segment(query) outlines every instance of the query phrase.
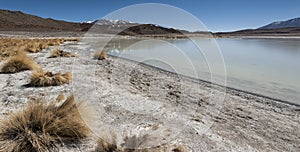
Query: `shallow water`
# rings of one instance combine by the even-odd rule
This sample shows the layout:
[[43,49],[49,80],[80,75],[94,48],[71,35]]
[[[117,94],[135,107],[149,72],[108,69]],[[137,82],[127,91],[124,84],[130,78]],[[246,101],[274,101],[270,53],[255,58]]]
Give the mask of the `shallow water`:
[[212,39],[194,38],[192,39],[165,40],[141,39],[128,39],[116,40],[109,42],[105,49],[112,54],[117,55],[156,66],[182,74],[217,83],[224,85],[225,74],[227,77],[227,86],[263,95],[293,103],[300,104],[300,39],[218,39],[214,40]]

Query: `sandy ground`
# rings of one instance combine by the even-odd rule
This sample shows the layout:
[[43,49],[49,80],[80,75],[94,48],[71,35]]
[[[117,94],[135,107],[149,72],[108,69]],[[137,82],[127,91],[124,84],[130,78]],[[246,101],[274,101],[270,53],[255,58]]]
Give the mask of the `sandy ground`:
[[[74,75],[73,83],[60,86],[35,88],[23,86],[29,83],[30,71],[13,74],[0,74],[0,118],[5,119],[7,114],[23,107],[28,100],[41,98],[47,101],[54,100],[59,93],[74,94],[78,99],[86,100],[86,105],[90,110],[82,115],[94,132],[94,136],[84,141],[81,145],[62,146],[61,151],[92,151],[95,146],[95,136],[112,132],[117,134],[117,142],[121,143],[125,135],[133,135],[148,134],[152,139],[143,146],[148,147],[162,145],[183,145],[189,151],[293,151],[300,151],[300,107],[279,102],[231,89],[224,91],[224,87],[213,85],[209,83],[184,77],[141,64],[119,58],[111,57],[102,61],[93,60],[91,56],[74,58],[48,58],[51,48],[31,55],[44,69],[55,72],[61,72],[72,71]],[[58,47],[66,51],[81,54],[89,47],[77,42],[68,42]],[[222,98],[225,92],[224,101]]]

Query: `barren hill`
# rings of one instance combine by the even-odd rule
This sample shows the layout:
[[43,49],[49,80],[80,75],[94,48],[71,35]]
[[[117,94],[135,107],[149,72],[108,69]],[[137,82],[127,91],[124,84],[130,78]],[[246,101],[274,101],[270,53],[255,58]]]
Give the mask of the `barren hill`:
[[10,31],[8,30],[15,31],[41,31],[45,30],[50,31],[56,30],[73,31],[81,31],[85,28],[87,28],[91,25],[83,23],[77,23],[62,21],[56,20],[49,18],[43,18],[36,16],[23,13],[19,11],[0,10],[0,30],[5,30]]
[[140,24],[142,25],[133,26],[128,28],[120,33],[122,35],[143,35],[160,34],[179,34],[186,33],[189,31],[177,30],[172,28],[168,28],[162,27],[152,24]]

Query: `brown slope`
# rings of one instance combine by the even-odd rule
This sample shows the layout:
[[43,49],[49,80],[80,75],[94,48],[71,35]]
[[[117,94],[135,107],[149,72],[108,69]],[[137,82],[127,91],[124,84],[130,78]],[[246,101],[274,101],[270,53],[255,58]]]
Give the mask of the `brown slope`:
[[140,25],[130,27],[119,33],[121,35],[145,35],[162,34],[174,34],[183,35],[181,34],[188,32],[186,31],[177,30],[172,28],[167,28],[151,24],[142,24]]
[[45,30],[49,31],[55,30],[76,31],[81,31],[84,27],[89,25],[78,23],[69,22],[56,20],[49,18],[45,19],[37,16],[26,14],[19,11],[0,10],[0,29],[3,30],[7,30],[18,31],[22,30],[29,31],[41,31]]
[[100,33],[111,34],[123,35],[138,36],[146,36],[165,35],[180,35],[189,34],[190,32],[184,30],[180,30],[171,28],[167,28],[152,24],[127,24],[114,26],[108,25],[97,25],[95,24],[90,30],[89,32],[93,33],[102,34]]

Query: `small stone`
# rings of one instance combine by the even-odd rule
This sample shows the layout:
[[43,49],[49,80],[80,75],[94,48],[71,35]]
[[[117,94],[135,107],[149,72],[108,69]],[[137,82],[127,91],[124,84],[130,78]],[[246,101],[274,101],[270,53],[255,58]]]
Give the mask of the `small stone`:
[[17,99],[13,96],[9,96],[7,99],[7,102],[15,102],[16,100]]

